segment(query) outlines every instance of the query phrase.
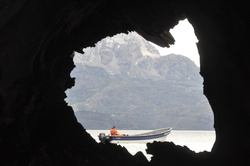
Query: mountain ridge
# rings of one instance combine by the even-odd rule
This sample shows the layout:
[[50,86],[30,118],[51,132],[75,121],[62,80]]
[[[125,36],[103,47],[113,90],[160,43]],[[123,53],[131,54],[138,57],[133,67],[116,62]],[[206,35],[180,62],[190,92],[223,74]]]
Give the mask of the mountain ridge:
[[115,125],[122,129],[151,129],[170,126],[176,129],[191,129],[208,130],[212,129],[213,115],[210,107],[203,93],[202,78],[199,74],[199,69],[194,62],[185,56],[172,54],[165,56],[161,56],[157,50],[147,41],[134,32],[127,35],[123,34],[116,35],[112,38],[108,37],[97,43],[96,47],[84,49],[85,55],[76,54],[74,60],[77,67],[72,73],[72,77],[76,77],[76,83],[75,87],[67,91],[67,102],[74,108],[77,119],[86,129],[109,129],[111,125]]

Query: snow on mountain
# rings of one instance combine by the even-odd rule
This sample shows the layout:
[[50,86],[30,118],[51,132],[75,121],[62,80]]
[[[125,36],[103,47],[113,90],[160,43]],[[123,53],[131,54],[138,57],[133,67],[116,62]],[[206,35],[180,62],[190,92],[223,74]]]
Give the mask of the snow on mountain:
[[[182,74],[178,76],[171,69],[172,66],[169,59],[177,58],[177,55],[172,57],[166,56],[161,56],[157,50],[147,41],[135,32],[132,32],[127,34],[118,34],[112,37],[108,37],[98,42],[95,47],[89,47],[83,50],[86,53],[82,54],[76,53],[74,60],[76,64],[86,65],[95,67],[99,67],[103,69],[108,73],[112,75],[121,75],[124,77],[136,77],[143,78],[160,79],[164,79],[167,77],[174,77],[174,75],[179,77],[184,75]],[[190,65],[193,69],[190,70],[199,70],[194,64]],[[182,61],[181,59],[189,59],[185,57],[178,55],[179,60]],[[187,71],[183,72],[187,74],[185,77],[189,77]],[[176,62],[175,68],[180,65]],[[169,65],[163,65],[169,62]],[[188,62],[192,64],[192,61]]]
[[[76,54],[74,58],[76,68],[72,71],[71,76],[76,78],[76,82],[74,87],[66,92],[68,97],[67,101],[75,110],[79,122],[89,129],[99,129],[104,128],[103,123],[109,126],[114,123],[125,129],[147,129],[160,128],[166,126],[171,126],[176,129],[211,129],[213,116],[208,103],[203,93],[202,79],[199,73],[199,68],[188,58],[184,56],[172,54],[165,56],[161,56],[155,48],[147,41],[134,32],[127,34],[119,34],[112,37],[108,37],[97,43],[95,47],[84,49],[85,54]],[[116,119],[111,120],[111,115],[115,115]],[[92,123],[96,121],[99,123]]]

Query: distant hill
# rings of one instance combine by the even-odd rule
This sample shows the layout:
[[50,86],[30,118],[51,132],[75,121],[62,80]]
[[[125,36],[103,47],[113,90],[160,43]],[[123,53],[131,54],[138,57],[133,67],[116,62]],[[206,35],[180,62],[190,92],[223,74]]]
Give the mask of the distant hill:
[[127,35],[121,34],[111,37],[106,38],[96,44],[95,48],[88,48],[84,50],[85,55],[76,54],[74,58],[76,66],[72,73],[72,77],[76,77],[76,86],[66,92],[68,97],[67,102],[74,108],[77,119],[87,129],[108,129],[115,124],[120,129],[152,129],[171,126],[174,129],[209,130],[213,129],[213,115],[207,100],[203,94],[202,78],[199,74],[199,69],[194,62],[185,56],[172,54],[165,56],[161,56],[153,46],[133,31]]

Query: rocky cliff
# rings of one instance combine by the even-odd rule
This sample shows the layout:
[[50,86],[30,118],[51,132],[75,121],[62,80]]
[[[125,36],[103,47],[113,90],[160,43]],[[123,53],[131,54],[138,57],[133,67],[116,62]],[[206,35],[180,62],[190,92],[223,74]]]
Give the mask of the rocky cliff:
[[71,74],[76,79],[76,83],[74,87],[67,91],[67,100],[69,104],[73,106],[77,118],[80,123],[88,129],[108,129],[115,124],[120,129],[152,129],[170,126],[175,129],[208,130],[213,130],[213,117],[211,109],[203,93],[202,77],[199,74],[199,69],[189,58],[179,55],[173,55],[161,56],[155,48],[151,44],[136,33],[133,32],[128,34],[121,34],[106,38],[97,43],[95,47],[84,49],[85,54],[76,54],[74,58],[76,67]]

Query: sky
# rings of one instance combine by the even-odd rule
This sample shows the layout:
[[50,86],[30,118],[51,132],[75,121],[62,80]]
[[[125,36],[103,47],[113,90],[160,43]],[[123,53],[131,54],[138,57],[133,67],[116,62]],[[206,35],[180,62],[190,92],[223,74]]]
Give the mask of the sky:
[[197,66],[200,67],[200,62],[199,55],[196,44],[198,41],[194,33],[194,30],[192,26],[188,21],[186,18],[185,20],[181,21],[180,20],[178,25],[177,25],[172,29],[170,29],[170,33],[171,33],[175,40],[175,44],[170,46],[169,48],[163,48],[152,43],[157,49],[161,55],[167,55],[172,53],[177,54],[178,54],[189,57],[192,61],[194,61]]

